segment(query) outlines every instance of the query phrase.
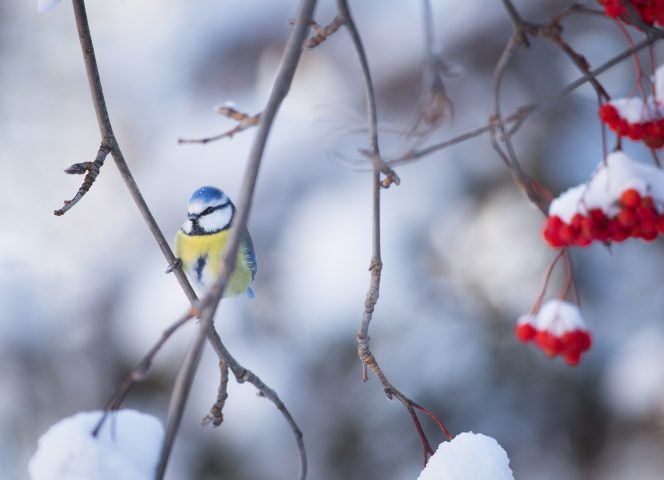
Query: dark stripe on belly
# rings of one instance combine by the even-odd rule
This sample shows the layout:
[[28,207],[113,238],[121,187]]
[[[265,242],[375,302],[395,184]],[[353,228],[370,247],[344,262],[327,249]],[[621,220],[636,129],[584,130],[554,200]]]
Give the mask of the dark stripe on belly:
[[197,279],[199,283],[202,283],[202,279],[203,271],[205,267],[207,260],[207,255],[203,256],[197,258],[194,269],[196,276]]

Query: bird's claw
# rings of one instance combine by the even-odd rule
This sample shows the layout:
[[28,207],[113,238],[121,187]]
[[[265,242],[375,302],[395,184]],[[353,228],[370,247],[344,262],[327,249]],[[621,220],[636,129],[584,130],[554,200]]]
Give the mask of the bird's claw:
[[166,274],[171,273],[175,270],[180,269],[182,265],[182,262],[180,258],[176,258],[174,262],[168,266],[168,267],[165,272]]

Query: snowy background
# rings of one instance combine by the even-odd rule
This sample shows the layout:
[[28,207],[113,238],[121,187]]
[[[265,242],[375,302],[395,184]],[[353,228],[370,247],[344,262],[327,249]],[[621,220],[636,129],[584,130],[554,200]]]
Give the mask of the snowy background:
[[[610,250],[597,246],[573,252],[584,317],[594,335],[594,347],[574,370],[518,342],[512,334],[516,318],[530,309],[551,251],[540,238],[542,219],[519,192],[485,136],[398,169],[403,184],[383,192],[383,287],[371,331],[374,351],[389,376],[402,391],[437,414],[453,433],[473,430],[493,437],[507,450],[516,479],[660,479],[664,471],[662,416],[664,412],[664,297],[657,292],[664,275],[663,243],[626,242]],[[46,15],[37,14],[35,1],[0,1],[0,479],[24,479],[39,436],[61,418],[102,407],[118,383],[188,304],[174,278],[163,273],[167,266],[109,158],[91,192],[63,218],[51,213],[76,192],[82,178],[61,173],[71,163],[92,160],[100,143],[70,3],[65,2]],[[366,147],[362,90],[355,54],[344,31],[305,55],[269,140],[250,223],[259,262],[255,300],[225,300],[215,322],[233,355],[278,391],[305,433],[312,479],[416,479],[422,467],[419,440],[403,407],[387,401],[375,378],[363,384],[354,345],[369,279],[370,231],[370,178],[356,148]],[[214,184],[236,199],[253,131],[205,146],[177,144],[177,138],[215,134],[234,126],[212,110],[229,99],[251,114],[259,111],[265,102],[296,7],[294,0],[202,1],[89,1],[88,13],[111,118],[123,152],[159,224],[170,238],[183,221],[188,197],[199,185]],[[294,442],[282,416],[251,387],[230,382],[223,426],[215,430],[199,426],[217,394],[217,359],[208,348],[202,360],[168,472],[167,479],[293,479],[298,466]],[[422,87],[423,43],[420,1],[377,0],[351,3],[367,49],[377,89],[383,151],[388,157],[405,151],[413,142],[400,134],[413,124]],[[435,22],[444,57],[459,74],[446,80],[457,115],[424,143],[444,139],[485,123],[490,106],[492,70],[512,27],[499,2],[434,0]],[[601,136],[594,92],[586,85],[531,119],[516,139],[525,168],[557,193],[584,180],[601,158]],[[534,40],[531,50],[517,53],[505,79],[504,111],[539,98],[579,76],[571,62],[544,40]],[[149,379],[135,388],[124,405],[164,418],[175,373],[196,330],[193,324],[182,329],[157,357]],[[612,22],[585,16],[566,22],[566,39],[596,66],[626,46]],[[624,96],[633,82],[633,65],[625,62],[602,77],[610,93]],[[527,19],[544,22],[568,2],[516,1]],[[319,6],[316,19],[325,24],[334,16],[334,1]],[[443,439],[433,424],[422,420],[435,446]],[[646,160],[646,150],[629,145],[631,155]]]

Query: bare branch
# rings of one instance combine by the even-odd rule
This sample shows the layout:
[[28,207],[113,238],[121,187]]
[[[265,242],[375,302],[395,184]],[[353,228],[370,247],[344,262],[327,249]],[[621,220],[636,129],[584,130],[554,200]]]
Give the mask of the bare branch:
[[[110,145],[110,152],[132,197],[167,261],[169,265],[177,266],[176,259],[145,201],[125,161],[112,129],[105,103],[88,24],[84,0],[72,0],[85,64],[102,139],[102,145]],[[300,47],[307,31],[306,20],[310,18],[316,0],[305,0],[301,9],[299,18],[303,19],[294,30],[286,54],[290,53],[290,57],[285,55],[285,60],[281,70],[290,71],[289,85],[297,61],[293,62],[292,57],[295,48],[299,60]],[[294,433],[298,447],[301,465],[300,472],[300,479],[306,478],[306,455],[301,432],[288,411],[275,393],[256,377],[256,380],[252,383],[261,393],[272,401],[286,418]],[[227,362],[231,370],[250,372],[239,364],[228,352],[211,323],[217,301],[213,303],[213,308],[208,308],[205,323],[201,322],[200,332],[206,335],[220,359]],[[173,272],[192,306],[198,305],[198,299],[181,268],[174,268]],[[170,444],[162,450],[159,478],[163,477],[168,456],[174,440],[173,426],[168,438]],[[257,143],[261,145],[258,161],[259,162],[272,119],[271,117],[264,132],[257,137]],[[274,96],[275,91],[283,97],[288,91],[283,79],[275,83]],[[196,358],[200,353],[200,334],[197,338],[198,351],[193,353]],[[183,405],[186,395],[179,397],[178,403]],[[246,210],[248,206],[245,198],[242,208]],[[187,366],[187,372],[191,369],[191,361]],[[255,174],[250,182],[255,183]],[[180,393],[179,389],[174,389],[174,393]],[[243,221],[246,226],[246,212]],[[234,252],[238,249],[235,241]],[[253,187],[249,197],[253,194]]]
[[414,410],[415,403],[393,386],[379,365],[370,348],[369,328],[375,307],[379,297],[382,265],[380,242],[380,201],[381,187],[390,186],[381,182],[381,171],[387,175],[386,180],[390,180],[389,171],[385,173],[386,164],[380,158],[378,138],[376,101],[368,63],[363,45],[346,0],[337,0],[337,7],[338,15],[344,17],[344,22],[355,48],[360,64],[364,86],[368,121],[369,142],[371,150],[367,153],[372,159],[372,253],[370,265],[370,285],[366,296],[364,313],[357,337],[358,354],[363,366],[363,379],[367,381],[367,369],[371,369],[381,383],[388,399],[397,398],[406,408],[412,420],[423,446],[425,460],[433,451]]
[[[114,135],[106,106],[97,65],[86,13],[84,0],[73,0],[73,5],[79,37],[94,106],[102,139],[102,145],[110,146],[110,153],[133,199],[166,259],[169,265],[175,263],[175,258],[164,236],[156,222],[143,197],[128,167]],[[196,300],[196,296],[185,275],[180,269],[175,272],[179,283],[192,304]]]
[[[291,33],[265,109],[261,117],[256,137],[251,150],[245,171],[236,214],[231,227],[231,232],[220,267],[220,276],[202,300],[202,311],[199,332],[186,356],[177,378],[169,410],[164,443],[157,469],[156,479],[162,479],[179,426],[188,394],[200,358],[205,337],[214,332],[212,321],[226,284],[229,274],[234,270],[238,247],[247,224],[257,178],[267,140],[275,117],[283,100],[289,91],[302,51],[302,46],[307,34],[317,0],[302,0],[294,29]],[[306,478],[306,457],[303,449],[300,450],[301,462],[300,479]],[[232,363],[228,364],[234,372]]]

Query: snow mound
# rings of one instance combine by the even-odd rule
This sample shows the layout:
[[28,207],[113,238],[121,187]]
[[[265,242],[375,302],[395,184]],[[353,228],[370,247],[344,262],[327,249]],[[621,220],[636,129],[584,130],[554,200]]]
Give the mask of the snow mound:
[[504,450],[495,439],[484,435],[471,432],[465,432],[458,435],[451,441],[441,443],[436,452],[430,459],[426,466],[419,476],[417,480],[515,480],[509,465],[509,458]]
[[99,411],[78,413],[55,424],[39,439],[37,451],[30,460],[28,467],[31,480],[149,480],[153,478],[160,451],[163,434],[161,423],[155,417],[132,410],[120,410],[107,419],[97,438],[90,434],[104,412]]

